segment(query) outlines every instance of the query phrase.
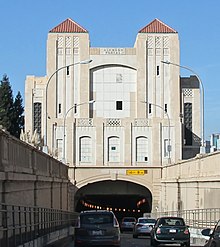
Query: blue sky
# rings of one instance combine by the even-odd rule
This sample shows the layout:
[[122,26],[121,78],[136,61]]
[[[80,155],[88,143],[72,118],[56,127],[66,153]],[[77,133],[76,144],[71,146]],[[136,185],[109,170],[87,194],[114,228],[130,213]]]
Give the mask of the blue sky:
[[[1,0],[0,29],[1,33],[0,44],[0,78],[2,78],[3,74],[7,74],[11,83],[14,96],[20,91],[24,100],[24,93],[25,79],[27,75],[45,76],[46,66],[46,44],[48,31],[66,19],[71,18],[89,31],[90,39],[92,47],[133,47],[138,31],[156,18],[157,18],[173,28],[179,33],[180,45],[180,64],[189,67],[195,71],[200,77],[204,86],[205,96],[205,138],[209,139],[210,133],[220,133],[220,80],[219,76],[220,68],[220,0],[186,0],[182,1],[174,0],[159,0],[155,1],[151,0],[112,0],[108,1],[100,0],[86,0],[82,1],[66,0],[9,0],[5,1]],[[181,76],[189,76],[190,72],[181,70]]]

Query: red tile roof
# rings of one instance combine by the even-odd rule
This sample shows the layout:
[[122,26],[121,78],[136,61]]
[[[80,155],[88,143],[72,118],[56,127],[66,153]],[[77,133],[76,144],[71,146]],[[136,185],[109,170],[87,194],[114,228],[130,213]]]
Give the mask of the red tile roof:
[[67,19],[60,24],[55,27],[48,32],[57,33],[87,33],[88,31],[78,24],[71,19],[69,18]]
[[156,19],[154,20],[146,26],[139,31],[139,33],[177,33],[177,31],[176,31],[158,19]]

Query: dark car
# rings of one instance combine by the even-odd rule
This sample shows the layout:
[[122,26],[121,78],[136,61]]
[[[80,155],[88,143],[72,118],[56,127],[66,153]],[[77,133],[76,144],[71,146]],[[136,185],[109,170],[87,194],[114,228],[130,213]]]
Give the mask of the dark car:
[[190,247],[190,233],[188,227],[185,223],[183,218],[179,217],[160,217],[162,218],[158,218],[156,222],[154,227],[151,232],[151,244],[152,246],[156,246],[160,244],[179,244],[182,246]]
[[75,243],[75,247],[88,246],[94,246],[92,245],[101,246],[115,246],[120,247],[120,230],[118,222],[113,212],[109,211],[101,210],[96,211],[90,210],[92,211],[85,211],[80,213],[77,224],[75,228],[75,237],[74,241]]
[[133,233],[133,238],[137,238],[139,236],[150,236],[151,231],[154,226],[155,222],[156,224],[156,219],[149,218],[143,217],[139,217],[137,221],[135,225],[134,224]]
[[209,236],[209,239],[205,245],[207,247],[220,247],[220,219],[215,226],[213,230],[210,228],[203,229],[201,233],[205,236]]
[[122,219],[120,229],[121,227],[121,232],[126,231],[133,231],[134,225],[135,225],[137,220],[136,219],[135,217],[123,217]]

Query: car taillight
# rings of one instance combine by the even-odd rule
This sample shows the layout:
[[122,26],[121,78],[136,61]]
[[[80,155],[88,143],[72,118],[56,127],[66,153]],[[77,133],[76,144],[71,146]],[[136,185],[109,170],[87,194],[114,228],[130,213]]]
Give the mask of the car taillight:
[[161,234],[161,229],[159,227],[156,231],[157,234]]
[[189,229],[187,227],[184,231],[184,234],[189,234]]

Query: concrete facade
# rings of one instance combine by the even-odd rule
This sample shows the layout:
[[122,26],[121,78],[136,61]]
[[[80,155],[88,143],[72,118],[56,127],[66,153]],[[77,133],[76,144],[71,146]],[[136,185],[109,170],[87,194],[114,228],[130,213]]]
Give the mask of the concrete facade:
[[[160,203],[160,191],[161,169],[168,164],[174,164],[183,158],[192,157],[197,151],[191,152],[199,147],[200,142],[193,142],[193,132],[200,140],[200,98],[199,87],[188,82],[181,83],[179,67],[164,64],[160,61],[171,61],[178,65],[180,60],[179,37],[176,31],[157,19],[153,21],[138,32],[134,46],[130,48],[102,48],[90,47],[89,32],[72,20],[68,19],[49,31],[47,43],[47,76],[43,77],[27,76],[25,86],[25,131],[33,133],[35,128],[43,139],[45,139],[51,155],[64,162],[69,168],[69,176],[71,183],[80,188],[91,182],[103,181],[104,179],[123,180],[129,181],[146,186],[153,193],[153,207],[158,207]],[[191,142],[185,144],[184,128],[186,117],[188,121]],[[147,171],[143,176],[129,176],[125,173],[130,169]],[[92,59],[90,64],[78,64],[83,60]],[[189,114],[185,116],[185,103],[188,103]],[[87,103],[92,100],[96,101],[92,104]]]

